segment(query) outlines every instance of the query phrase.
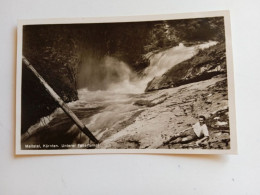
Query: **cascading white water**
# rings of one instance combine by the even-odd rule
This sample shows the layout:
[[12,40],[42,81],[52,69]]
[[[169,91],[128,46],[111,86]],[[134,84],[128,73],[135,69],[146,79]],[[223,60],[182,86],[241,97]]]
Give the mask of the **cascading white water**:
[[211,41],[206,43],[189,47],[184,46],[181,42],[178,46],[177,46],[153,55],[150,58],[150,66],[147,67],[144,71],[145,74],[147,79],[153,79],[154,77],[163,75],[164,73],[175,65],[181,62],[189,59],[198,53],[199,50],[202,50],[209,47],[214,45],[218,43],[214,41]]
[[109,63],[108,68],[109,66],[108,73],[112,67],[117,67],[120,71],[120,78],[119,82],[112,82],[108,87],[107,91],[118,93],[143,93],[146,87],[148,82],[152,80],[155,77],[163,75],[165,72],[177,64],[183,61],[187,60],[191,58],[195,55],[201,50],[205,49],[217,44],[217,41],[209,41],[209,42],[189,47],[184,46],[181,42],[179,45],[158,53],[153,54],[148,57],[150,61],[150,65],[143,71],[144,77],[138,78],[136,74],[131,71],[125,63],[121,62],[116,59],[110,57]]

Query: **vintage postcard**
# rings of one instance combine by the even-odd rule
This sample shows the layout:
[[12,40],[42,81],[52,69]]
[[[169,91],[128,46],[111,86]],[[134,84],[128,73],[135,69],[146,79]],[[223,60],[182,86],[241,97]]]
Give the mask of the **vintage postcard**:
[[100,18],[26,20],[19,21],[18,30],[17,75],[16,98],[16,154],[64,154],[117,153],[168,153],[199,154],[237,154],[235,115],[233,67],[231,44],[230,20],[228,11],[165,15]]

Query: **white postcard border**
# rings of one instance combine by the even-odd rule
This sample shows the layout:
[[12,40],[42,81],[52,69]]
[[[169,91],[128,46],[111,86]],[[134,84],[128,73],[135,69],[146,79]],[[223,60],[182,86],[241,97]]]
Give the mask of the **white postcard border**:
[[[16,134],[15,138],[16,142],[16,155],[35,155],[58,154],[99,154],[118,153],[122,154],[131,153],[140,154],[138,153],[149,154],[237,154],[237,141],[235,109],[235,99],[234,82],[233,61],[231,40],[230,17],[229,11],[213,11],[209,12],[183,13],[174,14],[160,15],[138,16],[107,17],[91,18],[47,19],[34,19],[20,20],[18,21],[17,38],[17,49],[16,84]],[[230,132],[230,149],[223,150],[211,149],[210,150],[206,149],[77,149],[55,150],[21,150],[21,84],[22,66],[21,68],[22,60],[22,29],[23,25],[44,24],[65,24],[88,23],[99,23],[132,22],[167,20],[212,17],[217,17],[219,16],[224,16],[225,27],[226,49],[227,68],[228,76],[228,94],[229,110]]]

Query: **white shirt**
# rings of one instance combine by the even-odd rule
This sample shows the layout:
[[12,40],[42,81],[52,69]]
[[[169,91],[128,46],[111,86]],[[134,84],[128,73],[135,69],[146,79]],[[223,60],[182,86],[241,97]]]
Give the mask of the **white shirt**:
[[192,126],[195,133],[198,137],[209,136],[208,128],[207,128],[206,124],[203,124],[202,127],[198,121],[196,124]]

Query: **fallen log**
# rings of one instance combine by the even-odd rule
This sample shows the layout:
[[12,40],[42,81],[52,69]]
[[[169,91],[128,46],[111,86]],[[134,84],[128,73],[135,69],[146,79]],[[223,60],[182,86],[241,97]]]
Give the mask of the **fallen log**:
[[[24,56],[23,55],[22,60],[23,62],[30,71],[38,78],[40,82],[48,93],[58,104],[62,109],[72,120],[84,134],[88,136],[92,142],[93,141],[96,144],[100,143],[99,142],[91,132],[80,120],[72,111],[60,97],[49,85],[36,70]],[[27,132],[22,135],[22,140],[28,139],[27,138],[31,135],[29,134],[31,133]]]

